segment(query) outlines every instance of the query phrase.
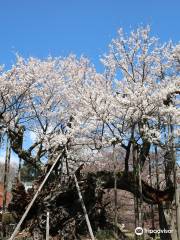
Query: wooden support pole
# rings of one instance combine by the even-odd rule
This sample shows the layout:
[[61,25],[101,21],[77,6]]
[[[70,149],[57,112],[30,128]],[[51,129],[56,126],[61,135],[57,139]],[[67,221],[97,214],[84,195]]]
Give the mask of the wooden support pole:
[[20,220],[11,236],[9,240],[13,240],[17,234],[21,226],[21,225],[26,217],[28,213],[35,201],[39,193],[42,189],[47,180],[55,166],[61,157],[63,155],[64,151],[60,154],[59,155],[54,162],[49,171],[46,175],[44,179],[36,193],[31,201],[23,215]]
[[113,155],[114,171],[114,218],[115,232],[116,234],[118,223],[118,217],[117,212],[118,214],[117,209],[118,211],[117,206],[117,177],[116,172],[117,162],[115,150],[115,144],[113,144]]
[[49,212],[47,212],[46,226],[46,240],[49,240]]
[[86,207],[84,203],[80,189],[76,175],[74,173],[74,176],[75,182],[79,197],[82,207],[86,221],[90,236],[92,240],[96,240],[95,239],[92,229],[89,218],[87,212]]

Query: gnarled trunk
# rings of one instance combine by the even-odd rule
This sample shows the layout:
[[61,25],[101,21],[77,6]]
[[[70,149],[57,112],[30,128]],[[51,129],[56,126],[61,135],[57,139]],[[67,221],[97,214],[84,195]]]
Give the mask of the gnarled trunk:
[[[32,232],[38,228],[42,235],[45,235],[46,223],[46,213],[50,212],[50,235],[54,236],[57,235],[66,239],[77,239],[78,235],[87,233],[87,229],[85,220],[81,205],[74,180],[74,178],[68,178],[64,184],[60,185],[60,177],[53,172],[38,197],[31,209],[25,220],[23,228],[30,226],[30,231]],[[107,229],[111,224],[107,221],[105,205],[103,205],[102,199],[104,191],[103,189],[114,188],[114,173],[110,171],[104,171],[81,173],[78,170],[77,177],[82,194],[83,199],[85,204],[92,228],[95,232],[98,228]],[[166,201],[171,201],[174,189],[169,189],[162,191],[154,189],[147,184],[142,179],[142,198],[145,202],[153,204],[160,204]],[[117,189],[122,189],[133,193],[139,198],[141,194],[137,182],[134,181],[133,173],[116,172],[117,185]],[[19,195],[18,191],[13,191],[13,197],[12,202],[9,207],[12,212],[23,212],[27,206],[24,205],[20,207],[23,209],[17,209],[16,200]],[[23,194],[22,198],[30,200],[34,193],[32,191],[27,194]],[[121,239],[127,239],[119,230],[118,234],[121,235]]]

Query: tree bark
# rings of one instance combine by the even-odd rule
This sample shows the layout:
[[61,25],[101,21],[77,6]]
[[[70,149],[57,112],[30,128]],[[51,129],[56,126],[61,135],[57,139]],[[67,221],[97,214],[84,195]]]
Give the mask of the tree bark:
[[[11,150],[8,136],[7,135],[6,151],[4,172],[3,190],[3,207],[2,211],[3,209],[2,216],[3,216],[6,211],[7,209],[7,194],[8,182],[8,178],[10,166],[9,167],[10,163],[10,160]],[[5,227],[6,229],[4,221],[2,221],[3,234],[5,237]],[[1,218],[4,219],[3,217]]]
[[[54,235],[58,234],[65,239],[77,239],[73,236],[86,232],[87,228],[85,222],[84,214],[79,199],[75,182],[73,178],[66,179],[66,183],[61,186],[59,184],[60,175],[59,178],[53,171],[51,176],[45,185],[42,191],[37,198],[32,207],[31,211],[27,214],[24,227],[25,227],[30,223],[32,233],[35,227],[39,226],[40,231],[45,235],[46,227],[44,223],[44,217],[46,220],[46,214],[48,210],[50,213],[50,235]],[[118,172],[114,173],[113,171],[84,172],[80,172],[81,166],[77,172],[77,176],[82,195],[88,214],[90,222],[91,222],[93,231],[103,227],[107,229],[108,223],[105,214],[105,207],[102,202],[102,198],[104,191],[103,189],[114,189],[114,181],[116,176],[117,182],[117,189],[122,189],[131,192],[138,198],[142,197],[142,200],[148,203],[155,204],[162,204],[163,202],[170,201],[174,192],[174,189],[167,189],[163,191],[158,190],[151,187],[142,180],[142,195],[139,189],[139,184],[134,179],[133,173]],[[14,194],[10,207],[11,211],[20,211],[19,207],[17,210],[15,202],[16,194]],[[33,195],[32,191],[27,198],[30,202]],[[24,211],[27,211],[26,206],[24,206]],[[126,239],[124,235],[121,239]],[[23,194],[22,198],[24,198]]]

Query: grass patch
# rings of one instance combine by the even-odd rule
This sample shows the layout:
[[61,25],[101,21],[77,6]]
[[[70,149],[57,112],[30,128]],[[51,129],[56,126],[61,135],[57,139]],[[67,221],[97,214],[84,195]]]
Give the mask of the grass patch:
[[100,230],[96,233],[95,238],[98,240],[106,240],[104,239],[109,240],[115,240],[114,236],[113,235],[113,231],[111,230]]

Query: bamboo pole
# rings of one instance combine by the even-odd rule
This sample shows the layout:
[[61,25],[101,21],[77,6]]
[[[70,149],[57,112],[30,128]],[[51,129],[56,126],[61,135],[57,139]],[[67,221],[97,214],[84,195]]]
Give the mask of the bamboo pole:
[[59,160],[62,155],[63,155],[64,151],[60,154],[59,155],[54,162],[49,171],[46,175],[44,179],[36,193],[31,201],[23,215],[20,220],[14,231],[9,239],[9,240],[13,240],[17,234],[21,226],[21,225],[26,217],[28,213],[35,201],[39,193],[42,189],[47,180],[55,166]]
[[92,229],[89,218],[87,212],[86,207],[84,203],[80,189],[76,175],[74,173],[74,176],[75,182],[79,197],[82,207],[86,221],[90,236],[92,240],[96,240],[95,239]]

